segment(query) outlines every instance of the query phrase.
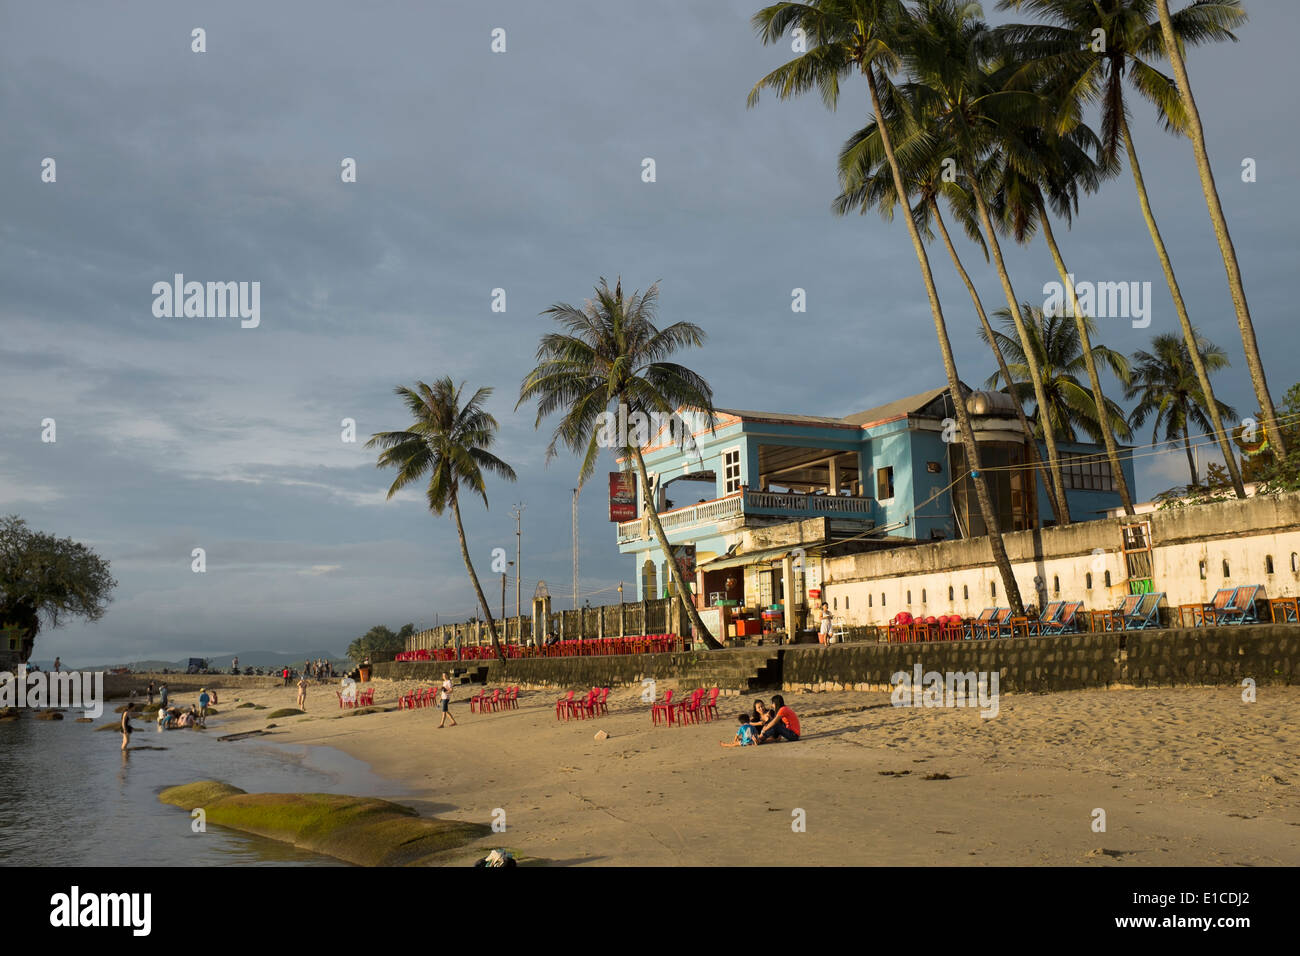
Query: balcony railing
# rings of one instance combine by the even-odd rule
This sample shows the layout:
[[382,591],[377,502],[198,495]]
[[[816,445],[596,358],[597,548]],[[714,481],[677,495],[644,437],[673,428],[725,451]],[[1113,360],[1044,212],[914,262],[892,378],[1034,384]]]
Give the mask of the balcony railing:
[[[804,516],[837,515],[870,516],[874,500],[866,497],[836,496],[795,493],[775,493],[743,489],[724,497],[660,513],[659,517],[666,533],[671,535],[675,531],[751,514],[761,514],[797,517]],[[617,532],[620,542],[634,540],[641,537],[642,520],[638,519],[618,523]]]

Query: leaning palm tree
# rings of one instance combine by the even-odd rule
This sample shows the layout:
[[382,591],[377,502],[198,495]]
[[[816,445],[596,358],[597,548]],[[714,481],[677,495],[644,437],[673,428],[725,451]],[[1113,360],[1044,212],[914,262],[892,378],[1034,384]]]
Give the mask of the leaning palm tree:
[[386,496],[390,499],[402,488],[428,477],[426,495],[430,510],[440,517],[450,505],[457,530],[462,557],[488,627],[495,653],[502,662],[506,661],[498,639],[496,626],[470,557],[460,511],[460,497],[464,491],[477,494],[488,507],[484,478],[485,471],[513,481],[517,477],[512,468],[489,451],[496,438],[497,422],[483,407],[493,389],[480,388],[462,405],[462,388],[445,376],[430,385],[418,381],[415,387],[396,386],[395,393],[402,399],[414,420],[407,430],[375,433],[365,446],[382,448],[376,467],[392,467],[399,470]]
[[[1165,54],[1169,58],[1187,119],[1187,130],[1193,146],[1199,175],[1227,275],[1248,367],[1269,435],[1279,457],[1285,457],[1286,453],[1273,402],[1268,388],[1245,292],[1240,268],[1216,186],[1206,145],[1203,126],[1187,73],[1179,31],[1170,12],[1168,0],[1155,0],[1165,46]],[[1225,6],[1221,1],[1214,6]]]
[[[993,33],[978,19],[979,5],[952,0],[924,0],[919,4],[918,27],[909,48],[909,91],[928,118],[929,133],[965,175],[984,236],[992,256],[1008,308],[1027,359],[1029,377],[1038,405],[1045,404],[1042,375],[1034,350],[1029,346],[1030,334],[1004,258],[980,167],[1007,142],[1002,131],[1018,129],[1045,118],[1047,106],[1034,90],[1008,87],[1007,82],[1013,71],[996,63],[1000,50]],[[1055,486],[1064,490],[1053,424],[1047,420],[1043,435]],[[1061,493],[1061,524],[1069,523],[1068,504]]]
[[[1120,438],[1130,439],[1132,435],[1124,410],[1110,398],[1104,399],[1105,417],[1100,414],[1094,392],[1079,378],[1087,373],[1081,340],[1075,323],[1061,315],[1049,315],[1026,301],[1021,308],[1030,320],[1032,346],[1044,375],[1046,403],[1035,406],[1032,417],[1039,432],[1049,423],[1066,441],[1077,442],[1081,432],[1096,444],[1101,442],[1103,422]],[[995,336],[1006,355],[1011,373],[1018,380],[1012,396],[1023,402],[1033,401],[1036,396],[1028,382],[1028,364],[1017,335],[996,331]],[[1105,365],[1126,385],[1130,376],[1128,359],[1122,354],[1097,343],[1090,348],[1094,364]],[[1009,310],[1002,309],[994,314],[1011,333],[1014,327]],[[1096,333],[1096,326],[1092,319],[1087,317],[1085,324],[1089,332]],[[991,386],[996,383],[997,375],[991,375],[986,384]]]
[[[1237,497],[1246,497],[1241,474],[1232,452],[1228,432],[1219,416],[1208,374],[1193,346],[1196,341],[1185,300],[1152,208],[1128,119],[1129,87],[1154,105],[1166,128],[1177,133],[1186,132],[1187,118],[1174,80],[1151,65],[1150,59],[1163,53],[1164,40],[1150,0],[1000,0],[999,9],[1027,9],[1050,22],[1044,24],[1012,25],[1000,29],[1027,71],[1043,76],[1063,91],[1057,114],[1065,125],[1075,120],[1084,103],[1099,103],[1103,163],[1115,162],[1122,142],[1136,187],[1139,204],[1170,292],[1200,388],[1209,398],[1207,409]],[[1173,14],[1174,31],[1184,44],[1236,39],[1230,29],[1246,18],[1237,0],[1192,4]]]
[[[763,8],[751,20],[764,44],[778,44],[789,30],[801,29],[808,42],[806,51],[756,82],[748,97],[749,106],[755,105],[763,88],[774,90],[781,100],[817,89],[826,105],[833,109],[838,102],[841,78],[861,74],[865,79],[874,116],[883,116],[881,88],[888,88],[911,44],[915,28],[914,18],[899,0],[809,0],[805,3],[782,2]],[[982,470],[978,448],[963,399],[951,343],[926,248],[910,210],[910,197],[886,122],[880,124],[881,142],[897,196],[909,206],[908,215],[903,216],[924,282],[969,469],[990,542],[993,557],[1013,611],[1023,613],[1023,605]]]
[[665,418],[680,422],[679,411],[685,408],[713,417],[712,389],[702,377],[682,365],[662,360],[684,348],[701,346],[706,335],[693,323],[679,322],[662,329],[654,325],[659,286],[624,297],[620,279],[612,291],[601,277],[593,298],[580,307],[559,303],[541,313],[555,318],[565,331],[543,335],[537,353],[538,365],[524,378],[516,408],[534,397],[538,402],[536,425],[555,411],[563,414],[547,449],[548,460],[556,455],[559,444],[583,456],[579,474],[580,485],[593,473],[602,445],[613,445],[613,450],[636,463],[646,514],[666,560],[678,596],[696,632],[710,649],[723,646],[710,634],[692,600],[659,517],[636,428],[622,428],[626,434],[612,436],[608,425],[611,406],[621,422]]
[[[1201,389],[1186,345],[1178,336],[1163,334],[1153,338],[1153,352],[1141,350],[1134,353],[1134,375],[1125,397],[1140,399],[1129,416],[1133,428],[1141,427],[1149,417],[1153,419],[1152,442],[1157,442],[1163,424],[1166,442],[1182,441],[1187,458],[1193,489],[1200,483],[1191,443],[1191,428],[1195,425],[1204,435],[1212,432],[1214,426],[1208,413],[1206,396]],[[1221,348],[1198,337],[1198,349],[1203,367],[1217,371],[1229,365],[1228,358]],[[1235,417],[1237,413],[1231,406],[1218,402],[1218,417]]]
[[[1044,193],[1055,210],[1068,224],[1077,205],[1079,189],[1096,190],[1106,170],[1088,154],[1099,145],[1091,129],[1078,123],[1067,133],[1057,136],[1038,126],[1008,131],[1016,142],[1001,151],[1000,155],[1016,154],[1017,162],[999,162],[1000,178],[994,205],[1005,228],[1020,242],[1026,242],[1036,228],[1042,233],[1064,288],[1069,312],[1073,319],[1095,406],[1100,407],[1106,403],[1090,340],[1090,327],[1076,297],[1071,276],[1056,239]],[[1120,463],[1118,445],[1105,417],[1098,418],[1101,436],[1125,514],[1135,514],[1132,497]]]
[[[961,177],[943,163],[944,157],[927,154],[926,130],[916,120],[916,112],[896,88],[886,92],[884,107],[900,161],[908,166],[905,178],[918,200],[912,210],[918,227],[928,242],[933,240],[934,225],[973,303],[986,342],[990,345],[1008,393],[1014,388],[1014,382],[989,320],[981,297],[952,240],[940,208],[939,198],[943,197],[958,223],[987,259],[987,249],[974,214],[970,193]],[[839,163],[842,191],[832,204],[832,210],[841,216],[856,208],[862,214],[875,207],[885,221],[892,221],[898,202],[892,175],[880,145],[878,118],[852,136],[841,150]],[[1026,444],[1026,456],[1030,466],[1041,472],[1051,508],[1060,522],[1060,490],[1053,484],[1052,473],[1038,455],[1037,440],[1019,401],[1014,406]]]

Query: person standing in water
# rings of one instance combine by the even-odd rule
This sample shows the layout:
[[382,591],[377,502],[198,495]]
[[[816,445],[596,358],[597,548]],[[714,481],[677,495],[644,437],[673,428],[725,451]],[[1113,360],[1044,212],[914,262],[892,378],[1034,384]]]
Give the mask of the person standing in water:
[[121,724],[122,742],[121,749],[124,754],[128,750],[129,740],[133,729],[130,723],[131,710],[129,706],[122,712]]

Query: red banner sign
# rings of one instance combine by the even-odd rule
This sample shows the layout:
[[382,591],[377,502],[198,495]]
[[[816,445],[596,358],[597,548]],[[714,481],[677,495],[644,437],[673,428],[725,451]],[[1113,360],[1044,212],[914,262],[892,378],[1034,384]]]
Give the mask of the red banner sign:
[[637,519],[637,491],[636,474],[629,471],[609,472],[609,521],[614,522],[628,521]]

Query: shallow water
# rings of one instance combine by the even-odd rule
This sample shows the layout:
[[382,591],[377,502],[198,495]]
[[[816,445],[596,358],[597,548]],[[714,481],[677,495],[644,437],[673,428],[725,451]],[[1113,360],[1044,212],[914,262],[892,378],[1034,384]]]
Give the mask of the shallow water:
[[0,726],[0,866],[86,866],[343,865],[339,861],[297,849],[285,844],[209,825],[205,833],[192,833],[190,815],[156,799],[163,788],[204,779],[221,780],[251,792],[323,792],[371,796],[392,790],[362,762],[332,748],[279,745],[264,737],[219,743],[219,724],[211,723],[207,731],[157,731],[151,722],[135,721],[129,754],[120,753],[121,734],[94,729],[115,717],[110,708],[92,723],[75,723],[80,712],[68,711],[62,721],[35,720],[30,712]]

